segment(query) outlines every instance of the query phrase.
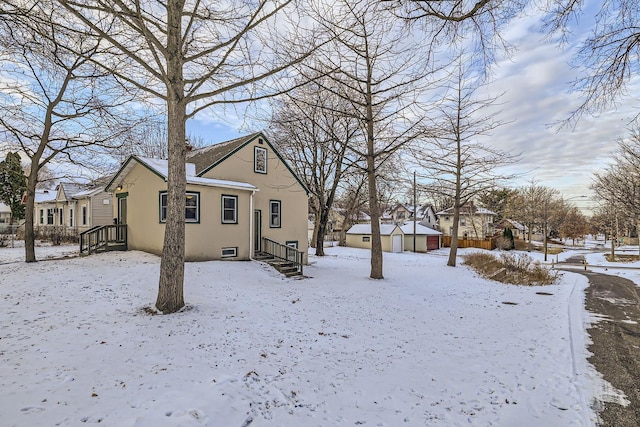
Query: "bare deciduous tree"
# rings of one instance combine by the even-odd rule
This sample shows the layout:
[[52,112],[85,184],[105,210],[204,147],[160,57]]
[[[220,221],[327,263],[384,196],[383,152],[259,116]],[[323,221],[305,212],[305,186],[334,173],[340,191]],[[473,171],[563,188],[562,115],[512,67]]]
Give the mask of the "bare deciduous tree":
[[[528,229],[529,252],[532,250],[532,234],[537,231],[542,234],[544,252],[546,261],[549,230],[552,222],[557,218],[563,204],[564,204],[557,191],[552,188],[544,186],[538,184],[536,180],[532,179],[528,185],[516,189],[516,193],[509,199],[505,210],[508,216],[525,225]],[[559,221],[557,224],[559,228]]]
[[[78,164],[84,167],[96,166],[106,152],[118,144],[120,134],[133,125],[132,114],[121,108],[130,98],[112,78],[93,63],[92,57],[100,55],[102,48],[100,39],[68,31],[65,27],[54,24],[65,22],[65,16],[47,1],[28,2],[7,0],[1,5],[0,14],[1,73],[6,77],[0,83],[3,112],[0,116],[0,127],[5,141],[30,160],[26,196],[25,219],[25,262],[35,262],[34,233],[34,197],[43,169],[62,158],[68,164]],[[67,44],[73,44],[75,51],[67,49]]]
[[349,148],[359,157],[365,159],[368,191],[368,205],[372,226],[370,278],[383,279],[383,260],[380,233],[380,221],[379,188],[377,176],[379,169],[389,158],[417,135],[417,126],[424,116],[419,98],[425,95],[428,66],[427,55],[417,54],[421,49],[418,38],[410,37],[399,21],[388,14],[381,3],[368,0],[351,1],[341,0],[327,7],[320,14],[326,18],[325,24],[337,39],[318,61],[335,72],[328,74],[331,82],[324,88],[346,101],[348,108],[343,114],[349,115],[358,121],[363,138],[362,143]]
[[421,144],[413,148],[413,155],[422,180],[428,180],[429,191],[439,193],[452,198],[453,204],[453,228],[451,236],[451,247],[447,265],[452,266],[456,265],[460,208],[488,190],[494,188],[510,177],[497,173],[496,168],[515,161],[515,156],[478,142],[479,138],[486,136],[503,123],[493,115],[489,116],[483,111],[496,103],[496,98],[476,99],[476,91],[481,86],[471,80],[470,70],[462,65],[464,59],[460,56],[454,79],[439,109],[442,117],[440,123],[436,123],[430,132],[436,135],[428,139],[431,145]]
[[632,128],[630,136],[626,139],[619,139],[617,152],[608,168],[594,173],[594,180],[591,187],[602,205],[606,205],[611,212],[615,211],[617,217],[625,218],[623,220],[619,220],[617,224],[631,222],[635,224],[636,234],[640,225],[640,129]]
[[284,157],[288,159],[311,193],[310,208],[314,215],[314,231],[311,246],[315,248],[315,255],[324,256],[324,240],[329,220],[329,215],[332,209],[341,184],[343,175],[353,168],[358,159],[353,157],[352,152],[346,149],[355,145],[355,139],[361,139],[360,127],[351,114],[344,114],[346,101],[323,88],[322,81],[328,78],[319,76],[319,80],[313,81],[289,93],[275,101],[272,106],[274,110],[270,122],[274,138]]
[[[131,129],[127,134],[123,135],[122,141],[122,145],[117,151],[115,158],[119,165],[131,155],[137,155],[151,158],[168,159],[167,132],[167,127],[166,120],[157,118],[150,118],[144,123]],[[195,149],[203,147],[207,145],[203,138],[198,136],[190,136],[186,138],[186,143]]]
[[573,24],[578,21],[592,18],[596,21],[591,33],[583,42],[575,58],[576,66],[584,71],[584,75],[573,83],[572,88],[583,95],[583,102],[569,117],[569,122],[575,122],[583,113],[595,113],[613,105],[616,100],[628,95],[626,88],[640,72],[640,6],[637,0],[614,0],[602,2],[599,10],[593,15],[585,14],[587,4],[586,0],[558,0],[547,2],[547,13],[546,22],[547,30],[552,34],[560,34],[565,41]]
[[567,238],[572,239],[574,246],[576,238],[581,238],[588,233],[588,219],[580,211],[576,206],[568,206],[568,209],[559,227],[559,231],[562,238]]

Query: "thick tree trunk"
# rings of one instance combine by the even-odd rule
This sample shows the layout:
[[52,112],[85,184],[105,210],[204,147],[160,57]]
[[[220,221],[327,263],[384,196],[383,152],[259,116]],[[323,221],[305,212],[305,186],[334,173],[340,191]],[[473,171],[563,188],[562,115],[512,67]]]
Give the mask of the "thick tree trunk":
[[52,117],[53,105],[49,105],[45,118],[43,131],[38,148],[33,154],[30,159],[31,163],[29,175],[27,182],[27,193],[25,211],[25,263],[36,262],[35,249],[34,211],[35,205],[35,196],[41,160],[45,149],[48,143],[52,125]]
[[316,248],[316,252],[315,252],[317,256],[324,256],[324,244],[328,221],[329,215],[329,211],[326,207],[326,203],[319,207],[318,216],[319,220],[317,223]]
[[448,260],[447,265],[455,267],[457,260],[458,238],[459,225],[460,211],[460,203],[458,198],[456,197],[454,201],[454,209],[453,222],[450,251]]
[[[27,184],[27,190],[25,210],[25,235],[24,239],[25,243],[25,262],[36,262],[35,250],[34,212],[35,198],[35,190],[37,183],[37,169],[35,173],[36,178],[34,180],[34,171],[31,170]],[[34,168],[32,162],[32,170]]]
[[[454,207],[453,224],[451,240],[451,246],[447,266],[456,266],[457,258],[458,241],[461,200],[461,186],[462,164],[461,140],[459,135],[457,135],[457,149],[456,154],[457,158],[456,163],[456,178],[454,202]],[[458,115],[457,120],[458,126],[456,130],[460,130],[460,109],[457,109]]]
[[182,67],[181,36],[181,17],[183,2],[179,1],[168,2],[167,71],[168,76],[167,87],[168,151],[167,214],[163,249],[161,261],[159,286],[157,299],[155,308],[164,314],[174,313],[184,307],[184,288],[185,232],[186,176],[186,104],[184,98],[184,84]]
[[366,161],[367,165],[368,198],[371,221],[371,263],[370,278],[375,279],[383,279],[383,256],[381,244],[380,229],[380,217],[376,179],[376,161],[374,123],[373,100],[373,94],[371,86],[372,76],[372,65],[370,60],[368,60],[368,67],[366,99],[367,151]]
[[315,254],[318,256],[323,256],[325,255],[324,250],[324,237],[326,230],[326,226],[320,221],[321,222],[317,224],[317,230],[315,246]]
[[380,233],[380,217],[378,203],[374,158],[370,154],[367,158],[367,168],[369,192],[369,202],[371,221],[371,263],[370,278],[375,279],[383,279],[383,258]]

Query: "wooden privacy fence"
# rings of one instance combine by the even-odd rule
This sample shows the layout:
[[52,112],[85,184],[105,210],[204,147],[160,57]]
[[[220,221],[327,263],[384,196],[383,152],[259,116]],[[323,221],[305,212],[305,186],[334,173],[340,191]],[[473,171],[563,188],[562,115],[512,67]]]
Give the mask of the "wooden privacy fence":
[[[458,248],[477,248],[489,250],[492,250],[496,248],[496,239],[492,238],[483,240],[473,239],[466,239],[458,238]],[[446,236],[442,235],[441,238],[441,242],[443,247],[451,247],[451,236]]]

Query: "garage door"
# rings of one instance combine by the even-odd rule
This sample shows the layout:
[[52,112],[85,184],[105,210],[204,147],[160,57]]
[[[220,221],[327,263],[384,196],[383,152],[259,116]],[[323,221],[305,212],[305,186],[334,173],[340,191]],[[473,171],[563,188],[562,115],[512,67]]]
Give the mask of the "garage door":
[[437,236],[427,236],[427,248],[428,250],[432,250],[439,249],[439,236],[435,235]]

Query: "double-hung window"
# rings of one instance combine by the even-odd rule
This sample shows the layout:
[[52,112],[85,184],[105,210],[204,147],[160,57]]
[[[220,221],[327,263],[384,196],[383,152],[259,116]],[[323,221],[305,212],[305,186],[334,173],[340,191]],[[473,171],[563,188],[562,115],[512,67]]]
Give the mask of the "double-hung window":
[[[200,193],[196,192],[186,192],[185,221],[189,223],[199,223],[199,210],[200,206],[199,199]],[[159,212],[160,218],[160,222],[166,222],[167,216],[167,192],[160,192],[160,207]]]
[[222,213],[221,222],[224,224],[238,224],[238,197],[230,195],[222,195]]
[[271,228],[281,228],[281,201],[277,200],[270,200],[269,217],[269,223]]
[[196,193],[186,193],[186,198],[185,221],[188,222],[199,222],[199,195]]

